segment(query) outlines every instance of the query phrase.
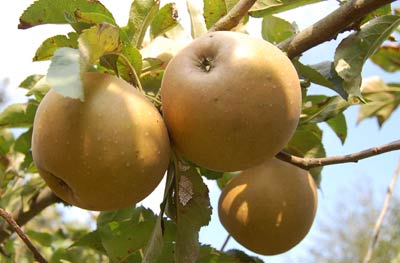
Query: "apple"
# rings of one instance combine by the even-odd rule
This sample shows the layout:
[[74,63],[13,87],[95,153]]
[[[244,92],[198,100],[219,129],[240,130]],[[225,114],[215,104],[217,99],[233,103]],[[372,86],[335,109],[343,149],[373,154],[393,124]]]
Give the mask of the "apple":
[[113,210],[125,207],[140,201],[152,192],[161,180],[168,166],[170,154],[170,148],[167,130],[160,113],[146,97],[131,85],[115,76],[101,73],[87,73],[84,78],[85,101],[65,97],[52,90],[47,93],[39,105],[33,125],[32,148],[33,159],[40,174],[56,195],[70,204],[89,210]]
[[317,188],[310,173],[291,164],[273,158],[258,166],[244,170],[224,187],[220,196],[218,207],[218,212],[221,223],[237,242],[255,253],[266,255],[274,255],[288,251],[300,242],[308,233],[314,220],[317,208]]
[[161,86],[162,112],[173,143],[178,152],[194,163],[214,171],[238,171],[257,165],[274,156],[286,145],[296,129],[301,111],[301,90],[296,70],[286,55],[273,45],[263,40],[242,33],[232,32],[212,32],[199,37],[178,52],[168,65],[165,71]]

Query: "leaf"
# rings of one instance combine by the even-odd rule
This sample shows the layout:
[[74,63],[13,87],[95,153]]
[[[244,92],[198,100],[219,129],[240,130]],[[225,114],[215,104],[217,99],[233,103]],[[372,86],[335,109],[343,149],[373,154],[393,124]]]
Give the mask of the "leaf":
[[223,252],[219,251],[212,247],[208,245],[202,245],[200,249],[200,254],[198,259],[195,263],[211,263],[209,262],[222,263],[263,263],[263,261],[258,258],[249,256],[242,251],[238,250],[230,250],[226,252]]
[[204,8],[203,14],[205,21],[207,29],[210,29],[219,19],[227,14],[228,10],[228,8],[225,0],[203,0],[204,4],[203,8]]
[[160,5],[159,0],[134,0],[131,6],[129,20],[127,26],[123,29],[127,36],[129,41],[137,48],[140,49],[147,29],[156,15]]
[[338,96],[329,97],[321,95],[313,95],[307,96],[304,100],[304,105],[300,121],[301,124],[315,123],[326,121],[332,118],[341,113],[348,108],[351,104],[342,98]]
[[102,244],[100,234],[98,230],[94,230],[96,231],[90,232],[88,233],[83,236],[77,241],[73,243],[70,247],[79,247],[90,248],[100,252],[104,254],[106,254],[106,252]]
[[[302,125],[297,128],[295,132],[285,149],[289,153],[300,157],[319,158],[327,156],[326,155],[322,140],[323,131],[315,124],[308,124],[306,125]],[[320,181],[320,174],[323,168],[320,167],[310,170],[310,171],[318,185]]]
[[14,136],[12,132],[8,129],[6,129],[2,128],[1,130],[0,128],[0,156],[7,154],[9,151],[11,146],[14,142]]
[[305,65],[297,60],[292,60],[293,63],[296,69],[303,78],[313,83],[330,88],[347,100],[348,96],[347,92],[343,86],[343,79],[339,77],[334,68],[333,62],[327,61],[312,65]]
[[15,141],[14,146],[14,150],[21,153],[26,153],[30,150],[31,146],[32,130],[32,128],[29,129],[29,130],[21,134]]
[[380,77],[373,77],[363,80],[361,91],[362,89],[362,95],[367,99],[367,103],[361,105],[358,116],[357,124],[367,118],[372,118],[376,117],[378,121],[380,128],[385,122],[398,107],[400,103],[400,87],[393,84],[391,85],[386,84]]
[[82,77],[84,72],[80,65],[83,64],[81,58],[80,53],[77,49],[67,48],[61,48],[55,51],[48,70],[46,78],[48,84],[56,91],[64,96],[72,98],[79,98],[82,102],[84,99],[84,93],[82,83]]
[[110,20],[114,20],[111,13],[98,1],[76,0],[72,1],[56,0],[37,0],[24,11],[20,18],[20,22],[18,26],[19,29],[26,29],[35,26],[43,24],[64,24],[68,23],[65,17],[65,13],[73,14],[77,9],[81,12],[86,12],[100,14],[106,17]]
[[397,45],[391,45],[381,46],[375,54],[371,56],[371,60],[376,64],[386,71],[389,72],[395,72],[399,70],[400,70],[400,44],[395,44]]
[[82,57],[84,59],[85,67],[89,65],[94,64],[105,54],[116,51],[120,47],[119,30],[118,28],[110,24],[106,23],[101,24],[97,25],[83,31],[78,40],[79,46],[79,50]]
[[201,36],[207,32],[207,29],[205,21],[202,12],[201,8],[200,1],[196,0],[186,0],[187,8],[190,17],[191,25],[191,35],[193,39],[194,39]]
[[262,28],[261,32],[263,39],[274,44],[280,43],[281,42],[289,38],[298,32],[296,24],[292,24],[281,18],[274,16],[267,16],[263,18],[262,23]]
[[135,253],[140,249],[144,249],[152,233],[157,218],[151,210],[141,207],[136,208],[131,208],[120,210],[114,212],[102,213],[99,217],[98,224],[98,228],[103,246],[112,262],[139,262],[129,259],[132,255],[135,259]]
[[59,35],[51,37],[44,41],[41,45],[37,50],[33,59],[33,61],[41,61],[50,59],[53,55],[56,50],[62,47],[78,48],[78,34],[74,32],[70,32],[67,36],[63,35]]
[[146,73],[141,76],[141,82],[142,86],[146,93],[151,95],[156,96],[160,93],[159,92],[161,85],[162,78],[163,78],[164,71],[163,69],[161,70],[157,70],[151,71]]
[[32,88],[28,91],[27,96],[34,95],[37,101],[40,102],[50,89],[51,88],[47,81],[47,80],[46,76],[43,76],[40,80],[36,82]]
[[150,27],[150,34],[152,39],[153,39],[163,34],[178,24],[178,11],[175,3],[168,3],[159,10],[153,20]]
[[363,26],[360,31],[344,39],[339,45],[336,50],[334,62],[336,72],[344,81],[344,88],[350,96],[361,97],[360,89],[361,83],[361,74],[362,68],[365,62],[385,40],[386,40],[393,30],[395,30],[400,23],[400,16],[388,15],[386,16],[382,16],[372,20]]
[[340,140],[343,145],[345,141],[347,136],[347,125],[345,117],[346,116],[342,113],[341,113],[336,116],[335,117],[328,120],[326,122],[331,129],[333,130]]
[[31,239],[37,242],[42,246],[47,247],[51,247],[51,246],[53,242],[53,237],[51,234],[40,231],[40,232],[30,229],[29,228],[26,232],[27,236]]
[[306,5],[312,4],[315,3],[323,1],[321,0],[258,0],[249,11],[249,14],[254,17],[263,17],[274,14],[289,10]]
[[115,26],[118,26],[116,22],[113,17],[108,14],[93,12],[88,12],[82,11],[79,9],[75,9],[74,13],[73,14],[75,23],[83,23],[91,25],[106,23],[111,24]]
[[34,87],[38,81],[44,77],[44,75],[34,74],[36,75],[31,75],[25,78],[19,85],[19,87],[30,90],[30,89]]
[[207,168],[200,167],[196,167],[196,170],[197,168],[199,174],[200,174],[208,179],[214,180],[218,179],[222,177],[224,173],[223,172],[219,172],[206,169]]
[[34,117],[38,106],[36,102],[32,101],[28,101],[27,103],[18,103],[10,105],[0,113],[0,127],[17,128],[22,128],[31,127],[33,123]]
[[125,80],[130,83],[136,83],[137,81],[135,75],[139,76],[142,69],[142,57],[139,51],[134,46],[130,45],[123,46],[121,51],[117,54],[105,55],[100,59],[100,64],[105,67],[113,70],[118,75]]
[[175,261],[178,263],[188,263],[195,262],[199,254],[198,233],[201,227],[207,225],[211,218],[211,210],[207,187],[202,180],[202,178],[193,167],[188,167],[181,165],[179,165],[176,177],[177,184],[176,189],[177,200],[176,204],[177,208],[177,216],[176,220],[177,230],[175,257]]
[[222,177],[217,180],[217,184],[220,189],[223,189],[228,182],[234,177],[240,174],[240,172],[225,172]]
[[231,249],[226,252],[226,254],[231,256],[238,260],[239,260],[239,262],[257,263],[262,263],[263,261],[258,258],[254,257],[252,257],[248,255],[242,251],[235,249]]

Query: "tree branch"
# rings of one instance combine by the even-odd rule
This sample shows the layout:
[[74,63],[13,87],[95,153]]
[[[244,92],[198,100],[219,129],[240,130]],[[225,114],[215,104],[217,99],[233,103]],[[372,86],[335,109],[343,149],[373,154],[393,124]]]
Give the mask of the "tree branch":
[[388,210],[391,198],[393,194],[393,190],[399,175],[400,171],[400,160],[397,165],[397,167],[393,175],[390,183],[387,189],[387,191],[383,206],[374,227],[373,233],[373,237],[372,239],[366,255],[363,262],[366,263],[370,262],[370,261],[372,257],[372,253],[375,247],[377,241],[379,237],[381,227],[385,216]]
[[289,39],[279,44],[278,47],[287,53],[288,57],[291,59],[301,54],[307,50],[322,43],[336,38],[339,33],[356,28],[359,21],[369,13],[385,5],[395,1],[396,0],[353,0],[347,2],[324,18],[305,29]]
[[[24,211],[21,207],[12,213],[12,216],[16,222],[19,226],[23,226],[25,224],[34,217],[47,207],[57,202],[61,201],[47,186],[37,197],[33,199],[31,204],[28,210]],[[0,244],[10,236],[15,230],[13,227],[8,224],[4,223],[0,225]]]
[[43,263],[47,263],[47,261],[40,253],[30,240],[26,235],[21,228],[14,219],[11,214],[10,214],[4,210],[5,209],[0,208],[0,216],[5,219],[22,240],[31,251],[33,253],[34,257],[38,262]]
[[216,22],[209,30],[209,32],[218,31],[223,31],[223,30],[227,31],[233,28],[238,25],[241,19],[247,14],[249,9],[253,6],[256,1],[257,0],[240,0],[227,14]]
[[387,144],[376,147],[371,148],[358,152],[350,154],[339,156],[335,156],[320,158],[303,158],[295,156],[285,152],[281,152],[276,155],[276,158],[290,163],[304,169],[308,170],[315,167],[325,166],[335,164],[345,163],[352,162],[358,162],[359,160],[392,151],[400,150],[400,140],[398,140]]

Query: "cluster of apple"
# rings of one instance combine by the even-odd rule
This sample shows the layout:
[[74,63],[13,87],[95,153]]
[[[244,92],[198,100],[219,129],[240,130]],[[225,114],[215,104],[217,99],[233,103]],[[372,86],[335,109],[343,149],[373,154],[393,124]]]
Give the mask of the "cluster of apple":
[[198,38],[177,53],[168,64],[161,85],[162,115],[144,95],[128,83],[114,76],[102,73],[87,73],[84,79],[85,102],[69,98],[50,90],[40,104],[35,118],[32,142],[33,157],[39,173],[56,194],[67,202],[88,210],[112,210],[128,206],[141,200],[151,193],[160,182],[169,164],[172,145],[176,152],[192,162],[207,169],[224,172],[243,171],[228,183],[222,191],[218,209],[220,220],[229,233],[241,244],[256,253],[269,255],[285,252],[301,241],[310,229],[316,212],[317,200],[317,191],[311,175],[307,171],[273,158],[288,143],[297,126],[301,110],[301,91],[297,74],[290,60],[276,47],[262,40],[241,33],[229,32],[212,32]]

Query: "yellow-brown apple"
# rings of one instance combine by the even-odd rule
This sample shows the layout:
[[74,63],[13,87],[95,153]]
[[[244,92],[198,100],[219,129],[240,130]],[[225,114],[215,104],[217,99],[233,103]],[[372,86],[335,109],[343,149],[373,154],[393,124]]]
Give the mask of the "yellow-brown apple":
[[99,73],[87,73],[84,78],[85,102],[65,97],[52,90],[48,92],[40,104],[34,120],[32,143],[33,159],[40,174],[56,195],[71,204],[89,210],[113,210],[125,207],[141,200],[151,193],[160,182],[165,172],[169,162],[170,150],[168,135],[163,119],[155,107],[135,88],[123,80],[111,75]]

